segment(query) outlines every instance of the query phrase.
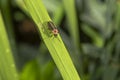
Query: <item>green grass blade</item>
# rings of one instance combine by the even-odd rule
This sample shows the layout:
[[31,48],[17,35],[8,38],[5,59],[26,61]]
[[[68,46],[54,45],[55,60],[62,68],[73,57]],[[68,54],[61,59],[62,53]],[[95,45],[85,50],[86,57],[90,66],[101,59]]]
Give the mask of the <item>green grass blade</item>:
[[104,41],[104,40],[100,34],[99,34],[89,26],[87,24],[83,24],[82,26],[82,30],[89,36],[90,36],[93,41],[94,44],[98,47],[103,47],[105,42]]
[[18,55],[15,53],[17,53],[17,49],[16,45],[17,47],[16,43],[15,38],[14,25],[12,16],[13,16],[12,12],[10,11],[12,11],[11,6],[11,0],[0,0],[1,13],[4,21],[4,23],[8,37],[11,48],[12,53],[15,59],[15,62],[17,66],[18,64],[19,59],[18,61]]
[[64,15],[64,11],[63,6],[61,3],[57,9],[57,11],[55,11],[53,15],[54,15],[53,18],[53,20],[56,25],[60,25],[60,21],[61,22]]
[[27,15],[27,11],[26,13],[27,9],[25,5],[23,0],[14,0],[14,4],[15,2],[19,8],[20,7]]
[[11,50],[8,39],[5,29],[5,26],[4,26],[1,14],[0,12],[0,75],[2,78],[2,80],[18,80],[18,76],[17,73],[13,59],[12,53]]
[[[16,52],[16,47],[15,38],[14,40],[15,36],[13,27],[12,16],[10,5],[10,0],[0,0],[1,14],[2,14],[5,25],[8,37],[9,41],[10,39],[10,44],[12,47],[12,52],[13,50],[15,54]],[[18,56],[16,54],[13,55]],[[14,48],[13,49],[13,47],[14,47]]]
[[78,70],[79,68],[79,74],[80,72],[82,76],[84,71],[83,70],[83,66],[81,66],[82,64],[82,62],[79,63],[81,64],[76,63],[77,61],[81,61],[81,60],[80,55],[81,57],[80,53],[82,53],[82,51],[80,43],[80,36],[79,27],[78,23],[76,10],[75,7],[75,0],[68,0],[70,1],[66,0],[61,0],[63,1],[64,9],[65,7],[65,12],[67,17],[69,29],[69,34],[70,32],[71,39],[73,43],[73,49],[75,53],[74,54],[75,58],[74,59],[75,64],[77,67]]
[[51,55],[59,70],[64,80],[80,80],[80,79],[75,68],[69,55],[63,43],[59,34],[55,37],[53,35],[51,36],[53,37],[49,36],[50,30],[49,31],[46,24],[45,26],[46,22],[51,21],[51,19],[50,19],[48,14],[41,0],[24,0],[25,3],[28,10],[28,11],[37,25],[41,34],[42,37],[46,45],[49,50]]
[[63,0],[64,7],[67,15],[66,14],[69,24],[69,29],[71,36],[71,37],[73,40],[75,47],[76,48],[78,49],[80,45],[81,44],[77,44],[80,43],[79,36],[79,32],[78,23],[77,16],[75,8],[75,0],[68,0],[70,1],[66,0]]
[[115,30],[119,32],[120,30],[120,22],[119,24],[120,20],[120,2],[119,1],[115,4],[117,5],[117,9],[115,17]]

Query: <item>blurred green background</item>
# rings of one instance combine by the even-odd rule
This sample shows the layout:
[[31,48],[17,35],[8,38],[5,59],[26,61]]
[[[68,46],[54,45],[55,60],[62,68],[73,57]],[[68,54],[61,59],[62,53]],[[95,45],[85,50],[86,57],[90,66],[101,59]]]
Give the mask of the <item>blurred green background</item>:
[[[75,66],[81,78],[81,80],[120,80],[120,26],[120,0],[74,0],[73,4],[75,9],[72,10],[72,8],[70,4],[69,6],[70,1],[68,0],[43,0],[43,2],[50,16],[53,21],[57,26],[60,34],[69,52]],[[22,0],[0,0],[0,11],[2,15],[3,20],[10,45],[13,55],[16,66],[19,76],[20,80],[62,80],[62,78],[55,64],[50,55],[48,50],[42,40],[39,36],[36,26],[33,21],[29,15],[26,11],[23,3]],[[0,80],[4,80],[6,79],[2,79],[2,69],[0,66]],[[1,32],[0,36],[4,36]],[[7,64],[5,60],[3,62]],[[10,80],[12,79],[7,79]]]

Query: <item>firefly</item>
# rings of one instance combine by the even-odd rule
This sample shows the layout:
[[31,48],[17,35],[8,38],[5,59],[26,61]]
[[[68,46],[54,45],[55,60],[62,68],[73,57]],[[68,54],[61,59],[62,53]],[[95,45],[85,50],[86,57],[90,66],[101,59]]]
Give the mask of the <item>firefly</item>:
[[58,30],[52,21],[48,21],[50,22],[47,22],[49,30],[51,30],[51,31],[55,37],[56,36],[57,36],[59,32]]

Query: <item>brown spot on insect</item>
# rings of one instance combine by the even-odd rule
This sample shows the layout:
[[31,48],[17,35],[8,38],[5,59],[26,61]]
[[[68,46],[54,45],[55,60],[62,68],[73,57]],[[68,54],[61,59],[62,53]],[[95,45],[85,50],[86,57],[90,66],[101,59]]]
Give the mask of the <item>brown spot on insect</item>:
[[54,36],[57,36],[59,32],[58,30],[52,21],[48,21],[50,22],[47,22],[48,27],[50,31],[51,31]]

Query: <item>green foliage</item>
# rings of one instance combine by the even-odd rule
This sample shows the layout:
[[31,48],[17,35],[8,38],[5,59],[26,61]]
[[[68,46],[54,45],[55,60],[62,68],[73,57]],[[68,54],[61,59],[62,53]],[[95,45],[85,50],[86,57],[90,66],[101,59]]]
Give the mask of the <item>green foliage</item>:
[[26,65],[21,73],[21,78],[20,76],[21,79],[19,80],[27,80],[25,79],[34,80],[49,80],[47,79],[51,80],[55,80],[53,74],[54,76],[53,72],[54,74],[54,67],[52,62],[47,62],[46,64],[42,64],[38,63],[40,61],[36,60],[34,60],[30,62],[26,64]]
[[[22,78],[19,80],[27,80],[25,79],[32,80],[39,80],[40,79],[39,76],[40,73],[39,68],[36,62],[34,61],[30,61],[32,62],[27,63],[23,70],[20,78]],[[29,76],[30,75],[32,76]]]
[[[6,31],[0,30],[0,80],[10,80],[8,77],[14,77],[14,73],[17,74],[15,67],[9,68],[9,65],[14,64],[13,58],[11,54],[12,52],[16,52],[15,60],[17,64],[18,68],[17,68],[20,73],[20,80],[62,80],[62,76],[64,80],[75,80],[79,79],[78,75],[73,65],[73,62],[80,76],[81,80],[120,80],[120,48],[120,10],[120,0],[10,0],[2,0],[2,3],[0,3],[2,13],[5,25],[6,25]],[[22,37],[28,33],[24,33],[24,30],[30,30],[31,32],[28,34],[32,34],[33,27],[31,30],[31,24],[27,23],[24,27],[26,29],[22,29],[24,20],[29,19],[34,21],[37,26],[37,31],[33,33],[39,34],[38,38],[41,36],[40,44],[37,44],[37,47],[32,45],[27,45],[27,42],[20,42],[17,39],[17,45],[10,45],[12,41],[1,40],[4,36],[8,35],[8,40],[14,40],[16,35],[21,38],[20,36],[13,33],[18,31],[16,30],[21,28]],[[51,21],[56,24],[59,31],[59,33],[56,37],[49,29],[47,23],[47,22]],[[8,47],[10,51],[9,56],[1,53],[5,52]],[[16,61],[16,57],[20,59],[20,62]],[[20,26],[16,26],[16,22],[18,22]],[[69,51],[72,61],[71,60],[68,54]],[[14,26],[16,31],[12,31]],[[5,4],[1,4],[5,2],[3,1],[8,2]],[[14,48],[17,48],[17,51],[14,50]],[[66,47],[64,46],[63,42],[65,43]],[[9,72],[8,68],[12,72]],[[8,45],[7,47],[3,45]],[[10,79],[13,80],[17,79]],[[12,7],[7,7],[10,6]]]
[[2,17],[1,12],[0,14],[0,80],[18,80],[18,76],[15,65],[13,58],[12,53],[9,42],[7,34],[5,28]]
[[70,27],[69,28],[70,33],[74,43],[76,49],[77,48],[78,48],[80,44],[78,44],[79,42],[79,34],[78,36],[79,32],[79,27],[78,29],[79,25],[78,27],[77,14],[75,8],[75,0],[71,0],[67,1],[68,0],[63,0],[63,2],[66,13],[69,24]]
[[48,30],[49,25],[47,25],[49,21],[51,21],[43,5],[42,6],[42,1],[40,0],[33,1],[31,0],[26,0],[24,1],[28,10],[28,11],[37,25],[41,34],[42,37],[45,43],[45,44],[50,52],[52,57],[56,64],[60,72],[63,77],[64,80],[71,80],[75,79],[76,80],[80,80],[78,75],[70,58],[70,56],[69,56],[67,51],[58,33],[57,36],[53,36],[55,35],[51,34],[49,28]]

